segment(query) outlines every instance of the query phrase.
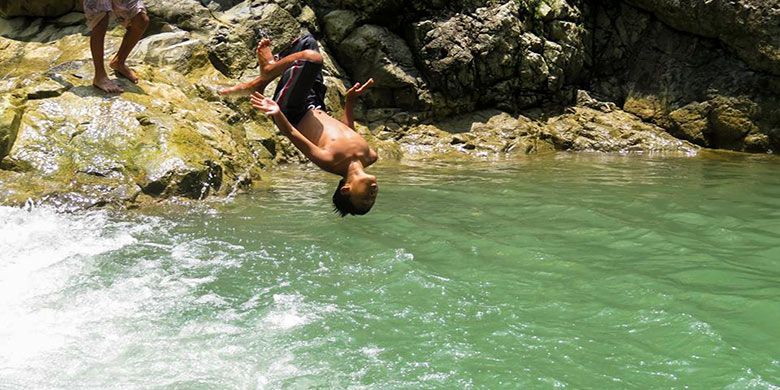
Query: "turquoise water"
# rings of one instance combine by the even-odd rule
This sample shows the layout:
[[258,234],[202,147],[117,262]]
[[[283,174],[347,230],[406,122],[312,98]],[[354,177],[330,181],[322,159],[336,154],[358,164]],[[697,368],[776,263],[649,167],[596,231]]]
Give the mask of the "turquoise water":
[[778,389],[780,375],[780,159],[773,157],[730,156],[689,158],[560,154],[489,163],[459,162],[382,166],[375,170],[382,186],[377,206],[367,217],[338,219],[330,213],[329,198],[335,179],[309,168],[291,167],[278,172],[269,188],[228,201],[117,214],[104,211],[65,215],[43,208],[27,210],[0,207],[0,388],[212,388],[216,389],[337,388],[683,388]]

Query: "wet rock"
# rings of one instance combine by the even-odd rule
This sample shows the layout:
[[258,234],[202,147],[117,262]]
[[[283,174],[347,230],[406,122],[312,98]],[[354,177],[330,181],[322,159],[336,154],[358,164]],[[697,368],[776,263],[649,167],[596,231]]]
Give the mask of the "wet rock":
[[573,107],[568,113],[549,119],[542,129],[543,138],[550,139],[558,150],[577,151],[627,152],[677,152],[689,155],[697,153],[698,147],[688,142],[677,139],[672,136],[659,127],[642,122],[640,118],[625,112],[617,111],[607,113],[586,107]]
[[21,98],[15,97],[9,94],[0,95],[0,162],[7,155],[16,140],[23,113],[25,108],[22,104],[23,100]]
[[710,137],[710,129],[709,118],[711,109],[709,104],[695,102],[687,105],[670,113],[669,116],[672,122],[672,134],[678,137],[692,142],[698,145],[708,146]]
[[427,159],[448,156],[468,156],[482,158],[498,158],[516,154],[531,154],[555,150],[553,144],[539,137],[541,129],[539,123],[523,116],[515,117],[497,110],[485,110],[457,117],[434,124],[418,125],[406,129],[396,138],[405,159]]
[[133,61],[142,62],[149,65],[166,66],[172,66],[178,71],[182,73],[186,73],[203,65],[208,61],[205,43],[199,39],[193,39],[190,33],[183,31],[173,31],[164,33],[156,34],[141,40],[133,51],[130,59]]

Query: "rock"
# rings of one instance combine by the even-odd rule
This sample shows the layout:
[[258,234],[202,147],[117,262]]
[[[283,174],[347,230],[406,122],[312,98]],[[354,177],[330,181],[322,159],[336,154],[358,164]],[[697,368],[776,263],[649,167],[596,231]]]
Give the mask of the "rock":
[[50,98],[58,96],[73,86],[71,84],[64,82],[58,82],[50,78],[41,80],[30,85],[26,90],[28,100],[34,100]]
[[166,0],[144,0],[149,16],[154,24],[168,23],[188,31],[196,31],[206,33],[213,29],[220,22],[212,17],[211,11],[196,0],[178,0],[174,2]]
[[182,73],[186,73],[193,69],[201,67],[208,60],[205,43],[198,39],[192,39],[191,34],[184,31],[176,31],[152,35],[140,41],[131,54],[131,60],[137,61],[152,65],[163,66],[172,66]]
[[325,15],[323,19],[325,32],[328,39],[334,44],[340,44],[357,26],[360,19],[359,15],[357,13],[347,10],[334,10]]
[[24,110],[24,106],[21,107],[22,99],[14,97],[9,94],[2,94],[0,97],[0,159],[1,162],[11,149],[16,139]]
[[55,17],[63,15],[73,11],[82,11],[82,0],[37,0],[33,1],[11,0],[0,1],[0,17],[5,18],[9,18],[19,16],[48,17]]
[[246,71],[257,66],[255,50],[257,43],[261,38],[268,36],[273,38],[273,46],[274,53],[280,51],[302,34],[301,26],[293,16],[277,4],[265,4],[255,7],[248,3],[243,3],[223,14],[221,19],[228,20],[229,24],[222,25],[213,32],[208,45],[209,57],[214,67],[226,75],[232,77],[239,77]]
[[421,108],[421,102],[418,96],[417,86],[420,81],[410,49],[402,39],[387,29],[373,25],[363,25],[355,30],[338,45],[335,49],[341,64],[357,80],[366,80],[374,77],[375,85],[367,96],[367,100],[374,105],[383,106],[395,105],[402,108],[411,107]]
[[[753,121],[751,113],[755,111],[755,107],[751,107],[751,102],[740,102],[734,99],[725,99],[721,98],[714,101],[714,106],[711,111],[709,118],[711,125],[714,146],[726,149],[739,150],[743,148],[745,137],[749,134],[757,132],[757,127]],[[756,147],[755,141],[752,146]]]
[[671,133],[679,138],[687,140],[701,146],[710,146],[710,138],[711,140],[709,118],[711,109],[709,104],[694,102],[685,106],[670,113],[669,116],[672,121]]
[[649,11],[673,28],[705,37],[718,39],[738,54],[739,58],[760,70],[770,72],[776,76],[780,76],[780,43],[777,39],[780,34],[780,8],[775,1],[757,0],[718,0],[683,2],[676,0],[628,0],[628,3]]
[[497,158],[515,154],[531,154],[555,150],[551,142],[539,138],[540,130],[539,124],[525,117],[514,117],[504,112],[493,110],[486,110],[456,117],[431,125],[419,125],[406,129],[397,137],[396,142],[400,145],[405,159],[426,159],[450,156],[469,156],[481,158]]
[[[776,138],[770,135],[780,124],[780,117],[772,115],[777,106],[780,78],[769,73],[754,71],[751,64],[722,49],[721,38],[709,39],[678,32],[658,21],[653,21],[650,15],[626,5],[616,5],[614,0],[595,7],[593,16],[597,23],[594,52],[595,68],[604,75],[596,77],[591,89],[613,101],[622,102],[623,109],[668,130],[672,134],[702,146],[741,150],[754,149],[765,143],[753,143],[748,147],[745,137],[749,134],[767,134],[767,150],[780,148]],[[696,23],[710,23],[713,16],[700,15],[703,19],[691,23],[695,26],[685,27],[690,31],[698,31],[703,28]],[[691,8],[700,10],[719,2],[714,0]],[[737,27],[733,26],[723,31],[727,33]]]
[[551,140],[557,149],[573,151],[630,152],[674,152],[689,155],[695,154],[699,148],[689,142],[676,139],[659,127],[644,123],[636,116],[620,111],[606,113],[585,107],[574,107],[569,113],[549,119],[542,129],[542,138]]

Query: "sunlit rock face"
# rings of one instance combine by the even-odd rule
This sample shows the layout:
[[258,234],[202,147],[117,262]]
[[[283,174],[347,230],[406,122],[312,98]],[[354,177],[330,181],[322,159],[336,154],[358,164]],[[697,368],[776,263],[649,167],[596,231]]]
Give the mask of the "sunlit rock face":
[[[89,39],[79,1],[2,2],[0,13],[0,202],[10,204],[47,199],[81,208],[110,204],[133,206],[163,199],[226,196],[262,182],[266,166],[305,160],[268,120],[250,107],[247,97],[221,97],[216,90],[257,76],[255,46],[262,37],[271,37],[275,54],[307,31],[318,37],[325,58],[326,104],[335,117],[341,117],[345,91],[355,82],[373,78],[376,83],[357,108],[358,129],[385,158],[421,159],[452,155],[488,158],[559,150],[625,152],[661,151],[694,154],[699,146],[761,153],[780,149],[778,3],[754,0],[693,2],[628,0],[459,0],[453,1],[365,0],[199,0],[168,1],[146,0],[151,25],[129,59],[142,81],[136,86],[122,79],[123,95],[107,95],[90,86],[93,75]],[[125,29],[112,25],[106,37],[106,58],[117,50]]]

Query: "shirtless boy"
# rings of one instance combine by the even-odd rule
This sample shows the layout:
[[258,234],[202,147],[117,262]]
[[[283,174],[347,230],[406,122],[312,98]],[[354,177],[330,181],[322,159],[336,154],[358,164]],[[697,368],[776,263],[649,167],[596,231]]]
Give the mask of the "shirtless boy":
[[134,83],[138,83],[138,77],[126,64],[126,60],[132,50],[141,38],[149,23],[149,19],[142,0],[84,0],[84,10],[87,24],[91,31],[90,40],[90,45],[95,71],[93,82],[94,86],[106,92],[113,93],[119,93],[123,92],[122,88],[108,77],[104,64],[104,41],[109,22],[109,18],[111,14],[127,29],[118,51],[108,64],[112,69]]
[[[275,60],[270,49],[270,40],[264,39],[258,44],[257,53],[262,75],[255,80],[219,91],[224,94],[256,91],[251,96],[252,105],[273,119],[280,131],[311,161],[323,170],[342,177],[333,195],[334,210],[343,217],[348,214],[364,215],[373,207],[378,191],[377,179],[363,170],[378,160],[377,153],[371,149],[363,137],[354,131],[353,108],[357,97],[373,84],[373,79],[368,80],[363,86],[359,82],[347,91],[344,116],[340,121],[323,112],[325,89],[322,74],[323,59],[317,41],[309,34],[298,39]],[[263,96],[262,92],[269,82],[282,75],[272,99]]]

